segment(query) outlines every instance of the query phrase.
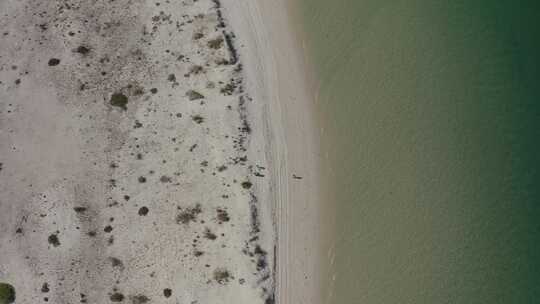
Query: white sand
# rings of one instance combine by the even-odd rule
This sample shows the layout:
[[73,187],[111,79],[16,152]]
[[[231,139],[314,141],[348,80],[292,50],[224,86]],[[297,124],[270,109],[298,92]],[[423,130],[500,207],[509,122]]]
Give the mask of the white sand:
[[[276,238],[278,257],[277,290],[279,303],[317,303],[317,236],[312,235],[318,218],[317,191],[316,143],[309,97],[303,81],[302,67],[286,22],[285,11],[280,2],[223,1],[220,8],[211,0],[162,2],[120,0],[91,2],[79,0],[66,2],[0,1],[0,164],[0,280],[15,285],[18,303],[48,302],[53,303],[105,303],[116,300],[135,303],[269,303],[273,301]],[[238,63],[227,43],[226,34],[240,54]],[[119,104],[111,106],[111,97],[117,92],[116,99]],[[49,67],[51,57],[61,61]],[[221,27],[220,11],[224,16],[225,28]],[[122,109],[123,95],[130,100]]]
[[309,303],[313,304],[321,302],[321,257],[320,230],[321,209],[319,166],[320,157],[319,153],[318,130],[315,119],[313,93],[309,91],[305,75],[306,67],[301,40],[291,28],[293,23],[288,13],[287,0],[266,1],[234,0],[227,0],[224,7],[230,7],[231,23],[234,29],[238,29],[238,36],[246,47],[239,50],[246,56],[248,90],[255,93],[258,100],[263,100],[262,109],[264,120],[267,125],[266,140],[271,146],[269,159],[273,170],[272,178],[273,199],[275,206],[278,232],[277,303]]

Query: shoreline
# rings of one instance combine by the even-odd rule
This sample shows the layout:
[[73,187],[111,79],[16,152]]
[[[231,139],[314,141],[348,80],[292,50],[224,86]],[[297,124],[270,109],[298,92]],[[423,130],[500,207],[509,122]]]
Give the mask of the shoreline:
[[241,1],[224,2],[231,8],[231,26],[238,29],[240,40],[247,45],[247,50],[240,48],[239,53],[245,56],[247,71],[246,78],[250,91],[263,101],[264,107],[259,110],[266,124],[265,141],[271,145],[268,158],[273,171],[272,193],[268,197],[275,202],[274,207],[277,236],[277,261],[276,298],[278,303],[321,303],[322,243],[317,234],[321,232],[322,204],[319,145],[314,100],[309,90],[306,62],[301,59],[301,46],[297,39],[298,32],[291,21],[291,6],[283,1],[263,2]]

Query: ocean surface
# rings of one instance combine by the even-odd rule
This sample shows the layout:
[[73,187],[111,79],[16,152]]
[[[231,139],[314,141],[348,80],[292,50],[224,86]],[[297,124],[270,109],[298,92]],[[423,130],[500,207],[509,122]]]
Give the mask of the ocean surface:
[[326,207],[335,211],[335,224],[329,242],[329,253],[323,264],[331,266],[322,296],[325,303],[339,304],[444,303],[540,303],[540,1],[457,0],[453,1],[415,0],[400,1],[378,0],[298,0],[294,18],[300,23],[315,75],[314,93],[323,131],[324,179],[331,190],[325,200]]

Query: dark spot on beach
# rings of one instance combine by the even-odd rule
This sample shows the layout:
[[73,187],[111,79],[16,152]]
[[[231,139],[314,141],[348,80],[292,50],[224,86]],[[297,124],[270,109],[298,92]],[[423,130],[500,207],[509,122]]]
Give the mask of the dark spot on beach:
[[220,209],[218,207],[217,212],[217,217],[218,221],[222,222],[226,222],[230,221],[230,218],[226,210]]
[[139,182],[141,183],[145,183],[147,180],[144,176],[140,176],[138,179]]
[[49,284],[45,282],[45,284],[44,282],[41,288],[41,292],[44,293],[48,293],[50,290],[48,285]]
[[236,88],[235,84],[229,83],[224,86],[224,87],[220,89],[220,92],[225,95],[229,96],[233,94]]
[[245,189],[250,189],[252,187],[252,183],[248,181],[245,181],[241,183],[241,186]]
[[56,66],[60,64],[60,59],[55,58],[51,58],[48,62],[48,65],[51,66]]
[[200,33],[201,32],[197,32],[193,34],[193,38],[194,40],[198,40],[204,37],[204,34]]
[[193,90],[190,90],[186,92],[186,95],[189,99],[191,101],[202,99],[205,98],[203,97],[205,96],[198,92]]
[[169,183],[171,182],[171,178],[167,176],[163,175],[162,177],[161,175],[160,181],[163,183]]
[[231,275],[228,270],[221,268],[219,268],[215,270],[213,276],[216,281],[220,284],[224,284],[228,282]]
[[88,209],[85,207],[75,207],[73,208],[76,213],[82,213],[86,211]]
[[127,110],[128,97],[125,95],[121,93],[113,93],[110,99],[110,104],[113,106],[119,107],[124,110]]
[[257,270],[260,271],[264,269],[267,265],[266,258],[263,256],[259,257],[259,258],[257,262]]
[[212,232],[209,228],[206,228],[204,233],[204,237],[210,240],[214,240],[217,239],[217,235]]
[[199,115],[194,115],[196,116],[192,116],[192,120],[196,122],[197,124],[201,124],[204,120],[204,118],[203,117]]
[[172,294],[172,290],[169,288],[167,288],[163,290],[163,293],[166,298],[169,298]]
[[208,42],[208,47],[214,49],[218,49],[222,47],[224,41],[223,38],[220,37],[209,41]]
[[178,224],[188,224],[191,222],[196,220],[198,213],[199,215],[202,211],[200,205],[196,205],[195,207],[184,210],[177,215],[176,220]]
[[138,212],[139,215],[142,216],[146,216],[148,214],[149,210],[146,206],[144,206],[140,208]]
[[265,255],[268,253],[259,246],[261,245],[256,245],[254,252],[255,254],[260,255]]
[[112,226],[108,225],[104,228],[104,232],[108,233],[112,232],[113,229]]
[[270,295],[272,296],[268,296],[265,301],[265,304],[274,304],[275,302],[274,295]]
[[83,55],[84,55],[88,54],[90,51],[91,50],[87,47],[83,46],[80,46],[74,51]]
[[175,74],[169,74],[167,78],[167,80],[171,82],[175,82],[176,81],[176,77]]
[[148,302],[149,300],[149,298],[147,296],[143,295],[137,295],[132,297],[132,303],[135,304],[143,304]]
[[114,257],[110,257],[109,260],[111,261],[111,265],[114,267],[117,267],[122,268],[123,266],[123,262],[119,259]]
[[110,296],[110,300],[113,302],[122,302],[124,299],[124,295],[120,293],[116,293],[118,292],[114,293]]
[[158,89],[156,88],[151,88],[150,91],[152,94],[156,94],[158,91]]
[[52,234],[50,235],[49,235],[48,239],[48,243],[54,246],[55,247],[56,247],[60,246],[60,242],[58,236],[56,234]]
[[198,65],[195,65],[191,67],[188,74],[187,74],[188,76],[192,74],[196,75],[202,72],[203,71],[203,67]]

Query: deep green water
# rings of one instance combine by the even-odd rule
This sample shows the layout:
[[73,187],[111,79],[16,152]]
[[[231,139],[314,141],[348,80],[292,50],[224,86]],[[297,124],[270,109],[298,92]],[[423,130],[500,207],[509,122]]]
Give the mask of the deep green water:
[[339,0],[298,0],[297,20],[303,20],[305,36],[319,84],[317,105],[325,132],[322,151],[329,156],[324,171],[326,180],[334,190],[327,201],[327,206],[336,210],[336,231],[331,240],[335,256],[332,271],[335,281],[329,275],[325,303],[339,304],[442,303],[540,303],[540,1]]

